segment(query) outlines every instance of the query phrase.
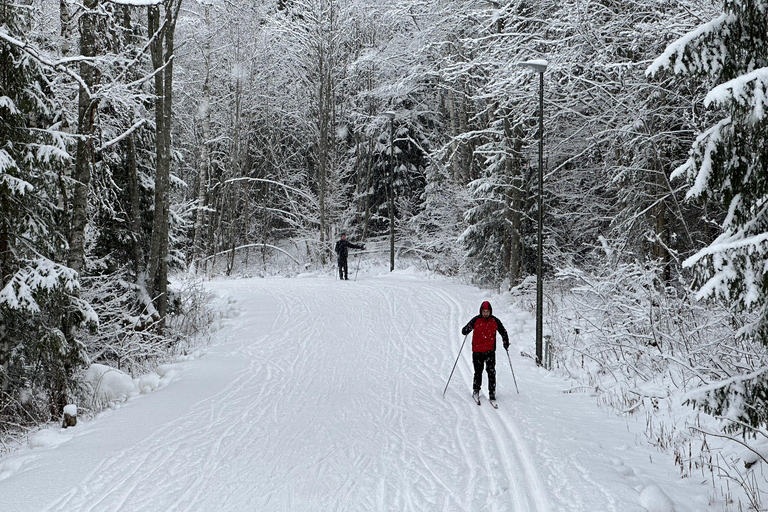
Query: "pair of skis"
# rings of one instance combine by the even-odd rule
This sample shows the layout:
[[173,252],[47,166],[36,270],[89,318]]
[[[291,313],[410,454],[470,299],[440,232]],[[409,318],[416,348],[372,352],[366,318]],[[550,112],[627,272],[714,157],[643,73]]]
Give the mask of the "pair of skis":
[[[482,405],[481,404],[480,396],[479,395],[475,396],[473,393],[473,399],[478,406]],[[490,404],[494,409],[498,409],[498,403],[494,400],[488,399],[490,400],[488,400]]]

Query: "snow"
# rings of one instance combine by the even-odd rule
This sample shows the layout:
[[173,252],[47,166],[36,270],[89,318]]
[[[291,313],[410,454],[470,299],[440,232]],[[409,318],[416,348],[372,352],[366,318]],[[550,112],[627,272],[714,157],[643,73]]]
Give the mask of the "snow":
[[[338,281],[334,276],[305,274],[300,278],[219,279],[206,283],[227,309],[236,304],[237,311],[221,323],[211,346],[137,379],[99,364],[88,368],[89,383],[113,406],[91,418],[80,417],[75,428],[49,428],[31,436],[27,446],[0,460],[0,510],[27,511],[92,510],[106,511],[247,510],[293,511],[312,510],[415,510],[549,512],[699,512],[721,510],[709,504],[705,478],[680,479],[671,455],[649,448],[642,433],[646,419],[622,418],[596,405],[594,396],[572,392],[577,385],[537,366],[520,352],[532,352],[535,315],[515,308],[497,295],[408,268],[380,275],[363,274],[355,281]],[[497,352],[498,410],[471,402],[472,362],[467,343],[444,398],[442,392],[463,340],[459,330],[487,298],[511,335],[510,357],[521,393],[517,394],[505,352]]]
[[177,374],[173,365],[161,365],[153,372],[135,378],[117,369],[100,364],[92,364],[86,372],[84,378],[85,382],[89,385],[95,401],[104,404],[115,403],[140,394],[147,394],[164,386],[173,381]]
[[[728,116],[699,135],[693,145],[694,148],[701,147],[705,148],[701,164],[697,172],[694,184],[690,188],[686,194],[686,199],[696,198],[703,194],[708,188],[708,181],[712,171],[712,155],[717,151],[718,145],[725,137],[722,133],[730,128],[732,118]],[[690,157],[687,161],[672,172],[670,179],[675,179],[691,172],[696,168],[694,158]]]
[[3,95],[0,98],[0,108],[3,108],[9,110],[9,113],[13,115],[18,115],[19,111],[16,106],[12,99],[7,96]]
[[768,90],[768,68],[760,68],[718,85],[709,92],[704,100],[704,104],[707,108],[714,104],[723,106],[731,102],[748,107],[751,113],[750,121],[755,124],[763,119],[766,102],[766,90]]
[[32,449],[37,448],[41,448],[55,446],[68,441],[72,439],[73,435],[68,435],[58,431],[50,430],[41,430],[29,436],[28,445]]
[[110,0],[111,2],[120,5],[140,7],[150,6],[162,4],[163,0]]
[[[77,278],[77,274],[74,270],[44,258],[38,258],[33,260],[25,267],[19,270],[0,292],[0,303],[11,309],[25,309],[32,313],[40,312],[40,306],[37,302],[35,295],[48,290],[62,289],[70,294],[80,287]],[[82,307],[81,311],[85,316],[87,320],[96,320],[97,316],[90,306],[82,300],[72,300],[76,304]]]
[[12,194],[23,195],[27,192],[31,192],[34,188],[31,184],[25,181],[6,173],[16,168],[16,162],[4,149],[0,149],[0,185],[5,186],[9,189]]
[[640,494],[640,503],[650,512],[675,512],[675,506],[671,499],[656,485],[649,485],[642,490]]
[[[688,71],[684,63],[684,56],[686,48],[692,43],[700,38],[720,31],[724,25],[734,22],[734,15],[729,13],[724,13],[710,22],[701,25],[696,29],[687,33],[682,37],[668,45],[664,52],[652,62],[645,72],[646,76],[653,76],[662,69],[668,69],[671,67],[675,74],[684,73]],[[710,61],[701,62],[699,59],[695,61],[696,65],[704,68],[704,71],[711,72],[716,72],[723,60],[717,56],[710,56]],[[675,61],[673,67],[672,64],[673,57]],[[697,58],[693,54],[692,59]]]
[[117,400],[126,398],[132,395],[135,389],[133,379],[128,375],[117,369],[100,364],[92,364],[85,375],[85,381],[92,387],[95,398],[104,402],[111,402]]
[[538,72],[544,72],[548,65],[548,61],[543,59],[534,59],[518,63],[518,66],[522,66],[531,68]]

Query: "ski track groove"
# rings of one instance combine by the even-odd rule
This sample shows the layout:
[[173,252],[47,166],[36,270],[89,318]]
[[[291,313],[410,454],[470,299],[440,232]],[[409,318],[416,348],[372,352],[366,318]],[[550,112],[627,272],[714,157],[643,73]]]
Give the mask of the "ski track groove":
[[[226,345],[243,365],[221,391],[193,403],[187,413],[162,426],[141,444],[141,450],[126,450],[101,462],[85,481],[48,508],[90,511],[167,510],[197,511],[225,505],[227,510],[431,510],[549,512],[546,491],[522,438],[504,409],[492,410],[486,402],[479,408],[469,399],[472,378],[471,343],[469,336],[444,399],[440,395],[464,337],[458,332],[475,310],[439,286],[381,279],[334,283],[257,280],[228,285],[252,293],[254,304],[270,303],[276,313],[270,322],[241,320]],[[249,300],[238,306],[241,317],[255,312]],[[209,475],[224,475],[212,482]]]
[[[501,424],[505,432],[509,434],[513,433],[512,419],[501,409],[492,409],[486,399],[479,408],[469,398],[474,371],[471,361],[471,333],[466,339],[465,347],[468,357],[462,357],[457,366],[459,372],[467,384],[466,390],[467,396],[467,402],[479,409],[485,420],[485,425],[489,428],[484,428],[475,421],[476,431],[484,430],[489,432],[493,439],[493,448],[485,453],[501,453],[500,463],[505,468],[504,472],[508,486],[501,485],[502,491],[509,490],[514,504],[513,511],[518,512],[545,512],[549,510],[546,504],[546,495],[542,501],[540,493],[536,493],[535,503],[530,503],[517,479],[523,478],[530,486],[532,482],[537,485],[540,481],[536,475],[531,483],[531,474],[536,474],[534,464],[527,464],[524,458],[521,468],[519,461],[513,460],[507,442],[499,436],[497,428]],[[525,448],[521,436],[511,436],[515,453],[519,455],[525,453]],[[499,374],[501,369],[497,359],[497,388],[501,379]],[[499,481],[491,480],[491,489],[498,488]],[[450,324],[463,326],[465,321],[454,321]],[[487,390],[487,376],[484,372],[483,385]],[[456,310],[461,310],[459,302],[451,298],[455,303]],[[463,337],[457,344],[457,352],[464,341]],[[488,471],[489,475],[493,475],[493,470],[489,466]],[[478,313],[467,314],[467,319]],[[482,436],[478,435],[479,442],[483,442]],[[487,506],[491,510],[491,503]]]
[[[459,351],[464,343],[464,338],[458,338],[454,333],[451,327],[464,325],[459,316],[462,308],[458,300],[446,292],[438,289],[438,294],[444,302],[449,305],[449,323],[444,336],[449,340],[456,340],[448,358],[451,367]],[[473,487],[471,483],[477,480],[477,466],[473,463],[467,446],[464,441],[464,437],[461,431],[461,423],[457,420],[455,424],[454,434],[454,439],[461,453],[463,460],[469,462],[467,465],[469,473],[465,490],[463,494],[466,496],[466,503],[462,505],[463,510],[472,511],[472,497]],[[461,401],[451,400],[449,393],[451,390],[449,382],[449,388],[445,391],[446,401],[451,405],[453,412],[453,417],[460,418],[466,414],[465,404]],[[465,364],[464,359],[458,363]],[[462,373],[460,369],[458,373]],[[471,352],[471,345],[469,349]]]

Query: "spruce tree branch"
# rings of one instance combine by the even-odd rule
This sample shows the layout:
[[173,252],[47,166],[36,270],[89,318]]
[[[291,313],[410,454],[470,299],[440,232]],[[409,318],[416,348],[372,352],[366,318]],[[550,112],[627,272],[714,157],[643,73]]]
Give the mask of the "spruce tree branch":
[[0,39],[4,40],[10,44],[17,47],[31,56],[35,60],[41,64],[55,70],[63,72],[76,81],[86,92],[89,97],[93,96],[90,89],[80,75],[67,67],[65,63],[84,61],[92,59],[74,58],[58,61],[53,61],[44,57],[35,49],[25,42],[20,41],[8,35],[4,29],[0,29]]

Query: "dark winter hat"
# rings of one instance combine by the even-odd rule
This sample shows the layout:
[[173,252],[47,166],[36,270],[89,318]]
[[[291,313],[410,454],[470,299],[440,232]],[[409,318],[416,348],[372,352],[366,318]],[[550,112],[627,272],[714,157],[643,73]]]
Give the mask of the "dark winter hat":
[[341,237],[345,237],[346,235],[345,231],[344,233],[343,231],[340,235]]
[[485,301],[481,303],[480,311],[482,314],[482,310],[486,309],[490,311],[492,315],[492,307],[489,301]]

